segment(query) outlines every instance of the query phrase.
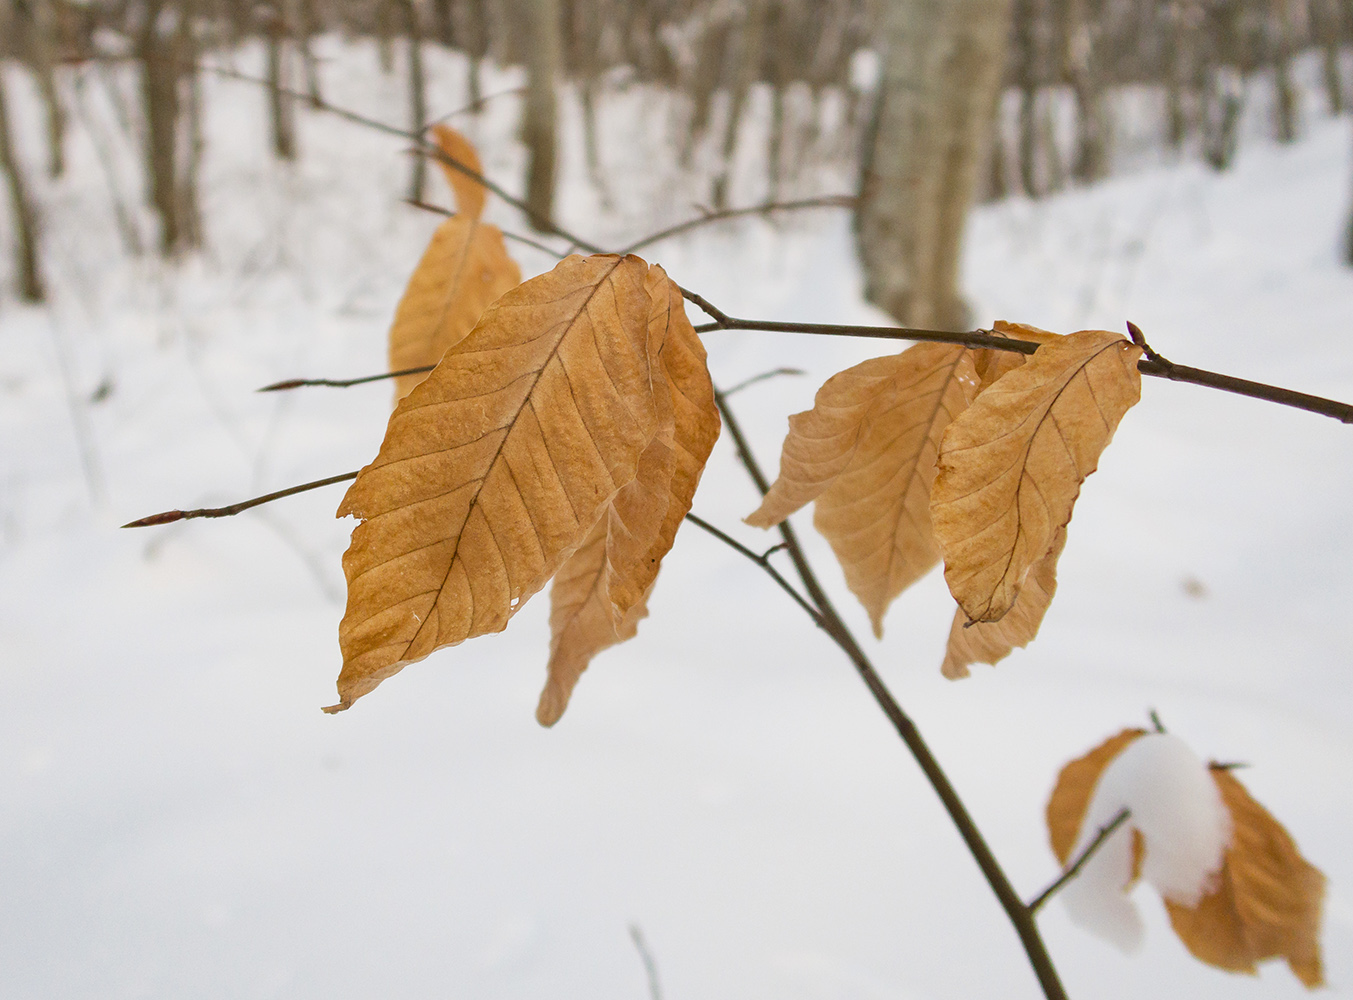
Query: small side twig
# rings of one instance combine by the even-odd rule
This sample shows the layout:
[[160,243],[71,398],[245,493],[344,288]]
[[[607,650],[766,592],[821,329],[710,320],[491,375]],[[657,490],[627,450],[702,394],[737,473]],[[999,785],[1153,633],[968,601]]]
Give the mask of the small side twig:
[[1040,908],[1069,882],[1076,877],[1084,866],[1113,833],[1130,818],[1130,810],[1125,806],[1106,824],[1100,828],[1096,835],[1063,871],[1061,875],[1028,904],[1027,908],[1031,914],[1036,914]]
[[774,212],[819,208],[849,208],[854,206],[857,199],[847,195],[834,195],[783,202],[768,202],[758,206],[718,211],[705,211],[699,216],[671,226],[638,240],[619,252],[623,255],[632,253],[658,242],[714,222],[735,218],[756,215],[768,215]]
[[780,367],[748,378],[723,391],[725,397],[730,396],[758,383],[780,376],[802,376],[808,374],[804,370],[790,367]]
[[345,387],[409,375],[429,372],[436,366],[426,365],[373,375],[341,380],[323,378],[283,380],[257,389],[256,392],[269,392],[289,390],[302,387],[316,386]]
[[656,962],[647,944],[641,929],[637,923],[632,923],[629,927],[630,936],[639,954],[644,967],[648,983],[650,1000],[661,1000],[662,995]]
[[686,519],[724,543],[763,569],[814,621],[819,627],[826,628],[825,623],[818,612],[785,578],[769,561],[769,556],[783,546],[775,546],[760,555],[742,544],[715,526],[696,515],[688,513]]
[[166,524],[186,519],[203,518],[214,518],[232,516],[254,507],[293,495],[356,478],[360,472],[354,471],[292,487],[222,507],[187,510],[171,510],[147,516],[123,525],[123,528],[147,527]]

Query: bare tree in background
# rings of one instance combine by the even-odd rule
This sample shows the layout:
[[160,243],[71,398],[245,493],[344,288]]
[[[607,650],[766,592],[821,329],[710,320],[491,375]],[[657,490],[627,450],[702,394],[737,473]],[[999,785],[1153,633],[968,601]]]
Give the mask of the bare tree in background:
[[[195,74],[189,72],[196,58],[192,29],[193,0],[145,0],[136,43],[145,120],[145,158],[149,200],[160,221],[160,251],[168,257],[201,244],[201,235],[193,171],[201,152],[200,107]],[[184,76],[192,76],[185,110],[181,85]]]
[[279,2],[260,6],[258,12],[265,36],[269,113],[274,154],[281,160],[289,161],[297,159],[295,115],[292,99],[284,93],[288,88],[286,57],[286,43],[292,27],[285,8]]
[[[408,54],[407,65],[409,93],[410,131],[415,134],[421,134],[428,124],[427,118],[426,86],[422,58],[422,36],[418,10],[415,0],[396,0],[402,16]],[[413,156],[412,161],[409,195],[410,201],[423,201],[426,175],[426,159],[422,156]]]
[[9,190],[11,210],[10,214],[14,222],[16,260],[19,279],[19,293],[22,300],[31,303],[45,301],[45,290],[40,271],[37,250],[38,228],[36,216],[26,188],[21,166],[17,160],[11,131],[3,69],[0,67],[0,169],[4,172]]
[[857,226],[858,243],[866,275],[866,296],[905,326],[964,329],[971,325],[958,286],[961,240],[967,214],[974,200],[986,144],[990,138],[995,97],[1001,83],[1009,26],[1009,0],[885,0],[881,6],[879,39],[885,50],[876,106],[863,151]]
[[48,173],[53,178],[61,176],[65,168],[64,144],[67,116],[56,82],[55,69],[57,58],[57,19],[53,0],[15,0],[12,26],[22,51],[34,74],[46,113],[48,152]]
[[561,33],[559,0],[530,0],[531,43],[527,55],[527,90],[521,138],[528,151],[526,202],[536,217],[542,219],[553,216],[553,197],[555,180],[557,116],[555,86],[561,63]]

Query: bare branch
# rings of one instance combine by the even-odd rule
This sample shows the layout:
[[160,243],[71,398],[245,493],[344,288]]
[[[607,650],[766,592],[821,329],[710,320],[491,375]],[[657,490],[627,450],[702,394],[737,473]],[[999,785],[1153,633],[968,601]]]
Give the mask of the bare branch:
[[249,509],[279,499],[326,486],[355,479],[360,472],[354,471],[292,487],[223,507],[188,510],[171,510],[152,515],[124,524],[123,528],[147,527],[161,525],[185,519],[226,517],[235,515]]
[[1126,822],[1130,815],[1130,810],[1125,806],[1106,824],[1100,828],[1095,837],[1063,871],[1061,875],[1028,904],[1027,908],[1030,914],[1035,914],[1054,895],[1076,876],[1093,855],[1116,830]]
[[639,240],[619,252],[629,254],[666,239],[718,221],[754,215],[768,215],[774,212],[819,208],[849,208],[854,206],[856,199],[848,195],[834,195],[784,202],[768,202],[758,206],[718,211],[704,211],[700,216],[666,228]]

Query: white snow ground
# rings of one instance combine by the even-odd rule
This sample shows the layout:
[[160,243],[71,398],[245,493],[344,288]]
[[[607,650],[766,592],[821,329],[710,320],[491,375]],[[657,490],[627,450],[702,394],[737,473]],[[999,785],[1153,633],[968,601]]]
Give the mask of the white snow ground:
[[[326,117],[303,114],[301,164],[284,170],[266,155],[261,97],[242,83],[212,84],[204,193],[210,250],[177,268],[125,256],[109,209],[108,182],[83,129],[73,132],[69,178],[40,186],[54,304],[41,310],[0,302],[0,995],[9,998],[377,997],[644,998],[648,986],[626,927],[642,926],[668,999],[1037,997],[1017,940],[919,773],[840,655],[751,565],[688,526],[670,557],[638,640],[600,657],[554,731],[532,721],[548,645],[544,594],[501,634],[434,654],[338,718],[317,711],[333,699],[346,532],[333,487],[227,520],[121,533],[115,525],[158,509],[225,502],[362,465],[380,442],[390,395],[383,385],[258,397],[254,387],[290,375],[357,375],[382,370],[384,325],[434,220],[400,204],[407,164],[400,143]],[[1055,874],[1041,810],[1059,766],[1152,708],[1201,756],[1251,763],[1242,778],[1331,879],[1324,927],[1330,996],[1353,996],[1353,690],[1352,429],[1320,416],[1150,379],[1076,508],[1057,601],[1032,649],[958,684],[938,675],[952,607],[936,573],[897,603],[871,655],[932,743],[1018,887],[1030,897]],[[1348,189],[1348,124],[1311,115],[1298,145],[1245,144],[1233,171],[1219,177],[1194,164],[1157,168],[1038,203],[1015,200],[982,208],[972,225],[965,277],[980,320],[1017,319],[1061,331],[1134,321],[1174,360],[1353,400],[1353,274],[1336,260]],[[735,314],[822,321],[878,320],[861,299],[846,218],[820,212],[778,229],[750,220],[653,248],[673,276]],[[1147,947],[1131,958],[1073,926],[1055,904],[1040,920],[1072,997],[1294,997],[1304,992],[1281,964],[1250,980],[1197,965],[1168,931],[1159,901],[1142,889]],[[606,108],[615,210],[602,213],[571,148],[560,205],[567,222],[614,243],[686,214],[690,199],[651,140],[663,103],[635,89]],[[725,386],[768,367],[797,364],[812,376],[763,383],[736,400],[763,459],[772,469],[785,421],[832,371],[883,351],[877,343],[727,332],[707,337],[716,379]],[[402,84],[376,74],[371,52],[328,46],[330,99],[399,122]],[[754,544],[768,537],[738,524],[755,500],[725,441],[718,445],[695,510]],[[470,129],[494,177],[521,176],[507,101]],[[812,554],[862,637],[869,629],[816,537]],[[454,60],[433,60],[437,94],[454,107],[463,82]],[[103,87],[91,76],[85,95],[96,120],[113,120]],[[125,138],[114,137],[123,192],[137,183]],[[520,252],[528,274],[548,266],[543,254]],[[19,115],[35,135],[33,103],[25,96]]]

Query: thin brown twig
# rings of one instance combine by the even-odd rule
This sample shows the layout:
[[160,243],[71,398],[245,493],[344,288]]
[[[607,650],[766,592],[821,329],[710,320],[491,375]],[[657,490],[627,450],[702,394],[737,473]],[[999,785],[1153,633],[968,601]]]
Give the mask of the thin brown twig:
[[1130,810],[1124,806],[1108,823],[1101,827],[1093,839],[1062,872],[1058,877],[1026,906],[1030,914],[1036,914],[1040,908],[1069,882],[1076,877],[1087,862],[1117,829],[1125,823],[1130,815]]
[[785,202],[768,202],[759,206],[717,211],[706,211],[699,216],[671,226],[638,240],[619,252],[623,255],[632,253],[661,241],[718,221],[754,215],[768,215],[774,212],[815,208],[849,208],[854,206],[857,198],[847,195],[831,195]]
[[256,392],[268,392],[289,390],[302,387],[316,386],[347,387],[376,381],[429,372],[436,366],[426,365],[366,376],[339,380],[324,378],[283,380],[257,389]]
[[[505,239],[520,243],[541,251],[557,259],[561,259],[568,255],[533,239],[510,231],[499,229]],[[447,217],[451,217],[457,214],[449,209],[416,199],[404,199],[405,203],[413,207]]]
[[356,478],[360,472],[354,471],[292,487],[222,507],[187,510],[171,510],[147,516],[123,525],[123,529],[162,525],[185,519],[226,517],[235,515],[251,508],[293,495]]
[[780,367],[748,378],[723,391],[723,395],[727,397],[737,393],[751,386],[776,377],[785,376],[802,376],[807,374],[805,370],[789,367]]

